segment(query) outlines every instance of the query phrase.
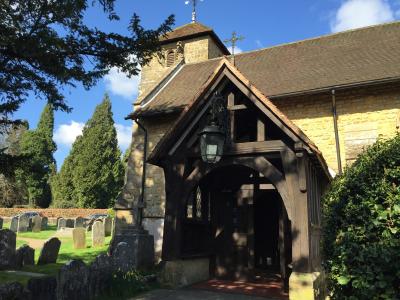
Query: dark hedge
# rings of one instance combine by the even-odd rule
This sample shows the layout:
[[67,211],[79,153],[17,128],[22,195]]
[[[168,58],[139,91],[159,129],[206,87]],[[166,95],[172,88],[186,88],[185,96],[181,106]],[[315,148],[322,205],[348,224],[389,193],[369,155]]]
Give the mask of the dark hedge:
[[351,167],[347,168],[342,176],[337,177],[323,200],[323,224],[324,228],[323,245],[324,260],[328,275],[328,286],[333,299],[400,299],[400,152],[400,134],[387,141],[380,140],[365,150]]

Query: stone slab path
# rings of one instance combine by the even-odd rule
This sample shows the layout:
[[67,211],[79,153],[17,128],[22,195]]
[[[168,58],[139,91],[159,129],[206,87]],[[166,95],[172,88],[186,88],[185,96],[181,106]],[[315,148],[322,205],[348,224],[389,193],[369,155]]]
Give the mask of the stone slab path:
[[234,294],[215,292],[206,291],[194,289],[182,289],[174,290],[158,289],[160,290],[155,290],[130,299],[128,300],[275,300],[275,299],[260,297],[249,296],[238,294]]

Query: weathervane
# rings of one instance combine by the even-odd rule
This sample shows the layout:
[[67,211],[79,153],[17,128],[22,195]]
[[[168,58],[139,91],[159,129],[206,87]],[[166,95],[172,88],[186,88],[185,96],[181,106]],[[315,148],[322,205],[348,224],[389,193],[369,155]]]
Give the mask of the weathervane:
[[231,53],[233,57],[235,53],[234,53],[237,42],[242,40],[245,38],[241,36],[237,36],[237,33],[234,31],[233,30],[232,37],[229,39],[224,40],[224,43],[232,45],[231,46]]
[[192,3],[193,8],[192,13],[192,23],[195,23],[196,21],[196,6],[199,1],[202,2],[205,0],[189,0],[184,2],[186,3],[184,4],[189,5],[187,4]]

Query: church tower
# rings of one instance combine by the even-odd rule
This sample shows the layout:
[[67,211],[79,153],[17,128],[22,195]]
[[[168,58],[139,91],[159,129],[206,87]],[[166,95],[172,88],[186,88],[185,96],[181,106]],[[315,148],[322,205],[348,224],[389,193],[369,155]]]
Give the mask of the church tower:
[[183,64],[197,63],[225,55],[229,55],[229,51],[214,32],[212,29],[197,22],[182,25],[166,35],[167,36],[161,38],[161,42],[162,46],[161,53],[156,54],[149,64],[142,68],[140,85],[139,86],[139,95],[137,100],[135,106],[141,105],[142,101],[160,82],[164,78],[168,76],[178,65]]

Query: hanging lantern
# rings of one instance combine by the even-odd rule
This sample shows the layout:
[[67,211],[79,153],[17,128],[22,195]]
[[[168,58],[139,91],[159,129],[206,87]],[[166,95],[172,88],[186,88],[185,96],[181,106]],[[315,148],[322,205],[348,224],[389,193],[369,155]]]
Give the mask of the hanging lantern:
[[215,163],[219,162],[222,156],[225,142],[225,132],[218,126],[214,123],[210,123],[212,124],[207,126],[200,132],[200,144],[201,156],[203,161],[209,163]]

